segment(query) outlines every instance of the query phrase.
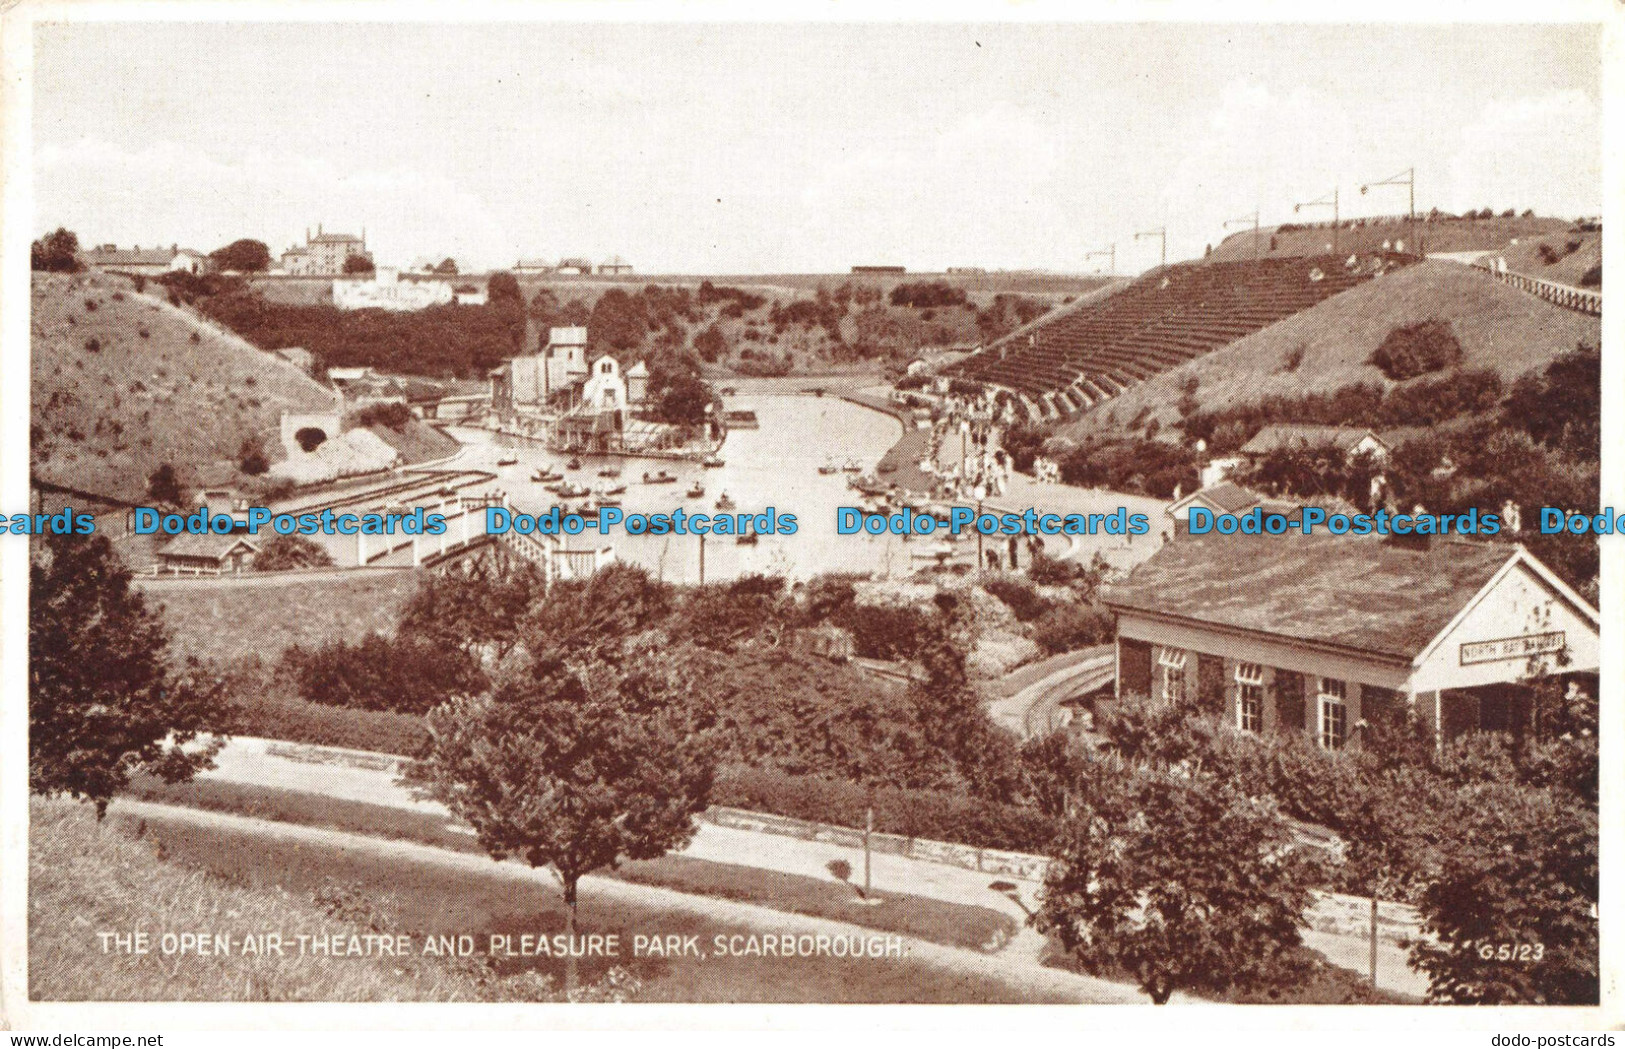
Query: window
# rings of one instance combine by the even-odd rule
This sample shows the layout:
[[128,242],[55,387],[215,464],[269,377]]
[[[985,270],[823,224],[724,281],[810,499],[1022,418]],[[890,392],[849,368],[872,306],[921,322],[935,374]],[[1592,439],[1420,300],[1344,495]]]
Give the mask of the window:
[[1342,749],[1347,739],[1346,683],[1338,679],[1319,678],[1319,741],[1322,748],[1330,750]]
[[1164,702],[1174,705],[1182,705],[1186,698],[1186,679],[1185,670],[1188,654],[1185,650],[1164,647],[1161,651],[1159,662],[1163,669],[1163,683],[1162,698]]
[[1237,728],[1243,732],[1258,733],[1262,731],[1263,692],[1264,684],[1263,666],[1246,662],[1237,664],[1235,675],[1237,686]]

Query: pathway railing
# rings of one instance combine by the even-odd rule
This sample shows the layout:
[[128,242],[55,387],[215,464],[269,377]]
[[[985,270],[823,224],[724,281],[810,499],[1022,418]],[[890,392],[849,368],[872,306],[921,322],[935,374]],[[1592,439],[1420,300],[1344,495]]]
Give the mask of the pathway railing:
[[1475,263],[1474,267],[1489,273],[1494,279],[1510,285],[1561,307],[1599,317],[1602,311],[1602,295],[1600,291],[1592,291],[1541,279],[1512,271],[1499,269],[1489,263]]

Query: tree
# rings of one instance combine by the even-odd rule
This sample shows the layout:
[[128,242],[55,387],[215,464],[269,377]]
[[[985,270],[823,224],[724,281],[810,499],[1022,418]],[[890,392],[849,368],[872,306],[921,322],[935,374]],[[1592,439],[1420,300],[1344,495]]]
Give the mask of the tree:
[[369,274],[375,272],[375,267],[371,258],[365,255],[357,254],[351,254],[346,257],[343,264],[343,273],[347,275],[356,274]]
[[439,646],[459,649],[490,667],[500,664],[520,642],[520,625],[532,608],[547,600],[547,583],[541,572],[526,561],[509,570],[500,572],[478,566],[468,574],[427,574],[400,616],[399,635],[421,638]]
[[180,506],[183,497],[175,469],[170,463],[163,463],[149,476],[148,497],[155,503],[172,506]]
[[253,562],[253,570],[266,572],[332,566],[334,561],[326,549],[305,536],[294,534],[290,535],[276,535],[266,540]]
[[42,794],[66,794],[95,803],[99,817],[136,770],[146,771],[172,783],[189,780],[195,771],[211,767],[219,742],[201,746],[193,743],[224,702],[220,680],[206,680],[196,659],[188,659],[178,672],[169,667],[168,637],[161,620],[129,586],[131,577],[105,536],[43,535],[33,547],[30,570],[29,658],[29,790]]
[[1504,783],[1481,783],[1463,789],[1444,822],[1451,832],[1442,836],[1443,862],[1424,888],[1419,903],[1426,931],[1438,939],[1419,941],[1412,949],[1412,964],[1429,975],[1431,1000],[1475,1004],[1597,1004],[1599,997],[1598,891],[1599,885],[1597,812],[1559,793]]
[[38,271],[59,272],[79,272],[85,268],[78,258],[79,245],[76,234],[59,226],[57,230],[33,242],[31,250],[31,269]]
[[[689,843],[694,832],[694,816],[707,805],[717,762],[692,688],[645,657],[630,672],[597,658],[569,664],[548,660],[516,673],[491,694],[454,699],[429,713],[430,742],[423,758],[412,766],[408,777],[470,824],[493,859],[517,856],[533,867],[550,867],[558,878],[567,909],[566,934],[574,944],[579,879],[586,874],[627,860],[653,859]],[[576,986],[574,950],[567,954],[566,988]]]
[[1253,799],[1215,777],[1177,768],[1131,770],[1126,764],[1102,762],[1076,800],[1076,808],[1056,844],[1035,924],[1043,931],[1055,931],[1062,944],[1093,972],[1131,972],[1154,1003],[1164,1004],[1176,989],[1217,992],[1264,983],[1281,968],[1301,944],[1299,926],[1310,899],[1312,868],[1294,847],[1287,827],[1268,800]]
[[245,474],[252,476],[263,474],[269,469],[269,460],[265,451],[264,441],[257,435],[252,435],[243,439],[238,450],[238,464],[241,471]]
[[458,267],[454,259],[448,257],[437,265],[433,267],[433,272],[444,275],[455,275],[459,273]]
[[235,241],[210,253],[210,257],[219,269],[243,272],[261,272],[270,268],[271,254],[266,244],[257,240],[244,238]]

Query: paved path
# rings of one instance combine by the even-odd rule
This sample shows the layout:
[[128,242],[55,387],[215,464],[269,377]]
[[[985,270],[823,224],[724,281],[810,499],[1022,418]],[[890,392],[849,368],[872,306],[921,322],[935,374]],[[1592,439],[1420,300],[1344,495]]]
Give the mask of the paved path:
[[[403,862],[435,865],[485,877],[502,876],[556,890],[558,884],[549,871],[533,869],[516,861],[496,863],[485,857],[413,843],[176,806],[120,799],[111,804],[112,811],[136,817],[233,831]],[[901,936],[905,957],[913,962],[953,973],[999,981],[1016,993],[1047,1001],[1060,1000],[1082,1003],[1145,1004],[1146,998],[1132,987],[1040,965],[1006,953],[994,956]],[[742,925],[764,933],[872,937],[876,930],[846,923],[779,911],[766,907],[590,875],[582,879],[581,888],[593,896],[648,910],[694,914],[721,923]]]
[[[1038,966],[1045,939],[1024,923],[1030,909],[1036,906],[1039,882],[992,874],[885,853],[871,853],[872,887],[878,893],[904,894],[988,908],[1008,915],[1021,923],[1021,930],[996,957],[1014,964]],[[240,737],[232,739],[217,757],[217,767],[199,777],[320,794],[331,797],[452,817],[440,803],[415,799],[389,769],[353,767],[296,760],[266,752],[275,741]],[[831,878],[826,866],[834,859],[846,859],[860,884],[864,862],[861,849],[782,835],[759,833],[702,822],[691,845],[680,855],[713,862],[739,865],[820,879]],[[1305,929],[1304,942],[1339,965],[1362,973],[1368,972],[1368,941],[1364,938]],[[1379,986],[1419,997],[1427,990],[1426,979],[1408,968],[1403,950],[1386,941],[1379,944]],[[1014,885],[1014,898],[988,888],[995,880]]]

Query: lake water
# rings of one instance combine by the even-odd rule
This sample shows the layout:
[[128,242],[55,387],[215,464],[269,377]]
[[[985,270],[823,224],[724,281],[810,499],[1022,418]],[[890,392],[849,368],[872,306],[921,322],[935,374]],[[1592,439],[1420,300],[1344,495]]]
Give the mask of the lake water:
[[[727,398],[726,408],[755,411],[761,428],[731,430],[720,453],[726,465],[708,470],[695,464],[652,459],[583,457],[580,471],[564,471],[567,458],[538,444],[478,430],[451,429],[453,434],[469,444],[457,465],[477,466],[497,472],[515,508],[541,514],[556,504],[553,495],[529,479],[533,469],[546,466],[565,472],[566,479],[578,485],[628,484],[620,498],[623,513],[701,512],[715,515],[717,499],[725,492],[735,502],[734,513],[760,513],[768,507],[797,516],[795,535],[763,535],[755,546],[738,544],[732,535],[705,540],[705,580],[714,582],[753,573],[776,574],[799,580],[827,571],[853,571],[904,576],[924,563],[911,557],[928,544],[917,538],[905,543],[898,536],[836,535],[836,508],[858,505],[859,494],[847,486],[848,474],[820,475],[817,469],[831,458],[840,466],[850,458],[870,472],[902,433],[902,424],[891,416],[832,397],[760,395]],[[607,538],[589,530],[569,540],[572,546],[613,545],[617,559],[637,563],[666,581],[690,583],[699,581],[700,539],[696,536],[629,536],[619,527]],[[645,485],[642,474],[661,470],[677,476],[676,484]],[[600,478],[598,471],[615,463],[623,470],[617,483]],[[684,494],[696,478],[705,485],[705,497],[691,500]],[[495,460],[510,455],[519,457],[518,465],[498,467]]]

